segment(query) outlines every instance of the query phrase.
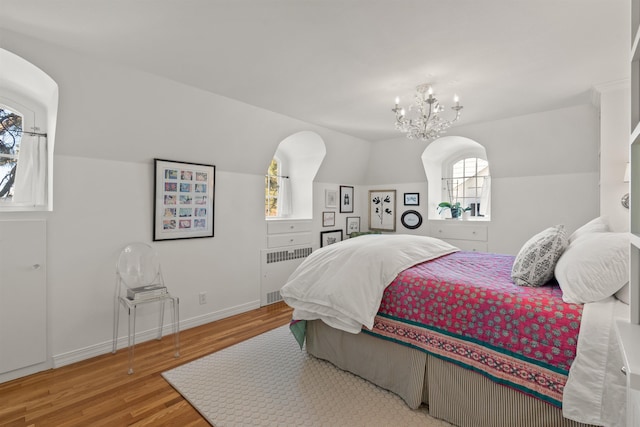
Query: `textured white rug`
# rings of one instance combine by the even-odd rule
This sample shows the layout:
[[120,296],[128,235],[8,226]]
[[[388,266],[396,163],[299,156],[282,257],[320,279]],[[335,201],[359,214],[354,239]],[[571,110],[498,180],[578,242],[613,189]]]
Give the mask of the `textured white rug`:
[[428,417],[426,409],[411,410],[397,395],[382,389],[359,377],[339,369],[327,362],[312,357],[300,348],[286,325],[174,369],[163,373],[164,378],[186,398],[215,427],[242,426],[402,426],[443,427],[451,424]]

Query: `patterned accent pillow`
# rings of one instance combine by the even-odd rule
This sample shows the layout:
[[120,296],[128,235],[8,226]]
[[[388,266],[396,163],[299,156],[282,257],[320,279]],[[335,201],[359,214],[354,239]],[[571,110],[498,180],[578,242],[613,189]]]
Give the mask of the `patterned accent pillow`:
[[556,264],[561,255],[568,245],[568,239],[563,225],[556,225],[558,226],[548,228],[529,239],[522,247],[516,257],[513,265],[511,277],[515,284],[521,286],[525,286],[538,287],[543,285],[553,277]]

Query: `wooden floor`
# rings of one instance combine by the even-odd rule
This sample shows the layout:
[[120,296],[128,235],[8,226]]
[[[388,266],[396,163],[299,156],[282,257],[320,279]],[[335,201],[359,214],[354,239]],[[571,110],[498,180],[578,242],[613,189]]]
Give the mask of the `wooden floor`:
[[36,374],[0,385],[0,426],[180,426],[205,426],[209,425],[190,404],[163,379],[160,373],[288,323],[291,318],[291,309],[281,302],[272,305],[181,332],[181,357],[173,358],[173,336],[166,336],[160,341],[154,340],[137,345],[135,357],[135,374],[127,375],[127,350],[123,349],[114,354],[108,354],[74,364]]

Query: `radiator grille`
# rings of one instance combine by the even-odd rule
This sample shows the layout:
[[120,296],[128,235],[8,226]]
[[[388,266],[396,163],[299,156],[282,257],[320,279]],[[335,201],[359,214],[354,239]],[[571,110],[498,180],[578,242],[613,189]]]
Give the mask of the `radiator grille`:
[[271,292],[267,293],[267,304],[271,304],[277,302],[282,301],[283,299],[280,293],[280,291],[273,291],[275,292]]
[[285,284],[290,276],[294,271],[312,252],[313,247],[291,247],[274,249],[265,249],[261,251],[261,280],[260,301],[262,306],[282,301],[283,299],[280,294],[280,290]]
[[267,257],[266,262],[268,264],[297,259],[307,257],[312,251],[312,247],[302,248],[291,250],[286,250],[275,252],[267,253]]

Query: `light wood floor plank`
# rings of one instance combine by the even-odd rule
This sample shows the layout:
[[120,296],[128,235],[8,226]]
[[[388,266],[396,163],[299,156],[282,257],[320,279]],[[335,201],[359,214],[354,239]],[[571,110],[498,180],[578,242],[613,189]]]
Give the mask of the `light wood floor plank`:
[[43,372],[5,383],[0,385],[0,426],[24,427],[129,426],[205,426],[209,425],[192,406],[161,377],[160,373],[288,323],[291,318],[292,310],[282,302],[180,332],[181,354],[179,358],[173,357],[173,343],[171,334],[160,341],[154,340],[136,345],[133,375],[127,375],[127,349],[122,349],[115,354],[108,354],[56,369]]

